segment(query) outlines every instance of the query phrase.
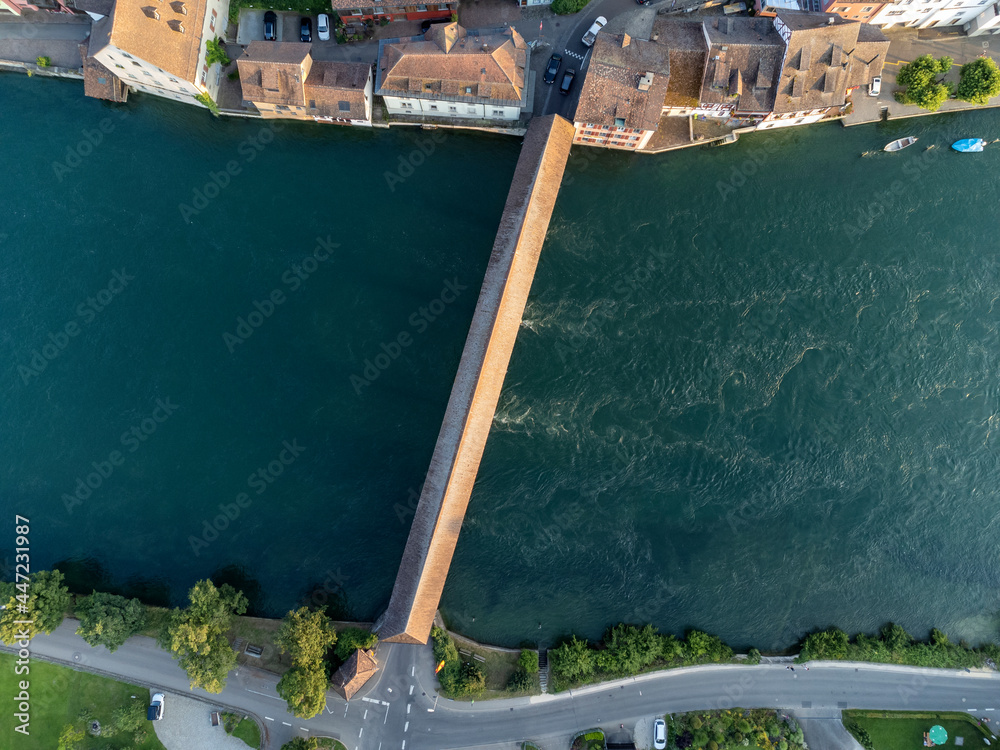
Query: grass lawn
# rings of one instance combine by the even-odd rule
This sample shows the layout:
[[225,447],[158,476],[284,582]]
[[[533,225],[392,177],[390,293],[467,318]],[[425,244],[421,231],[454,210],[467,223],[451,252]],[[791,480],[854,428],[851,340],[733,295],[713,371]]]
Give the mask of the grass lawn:
[[524,695],[541,694],[535,674],[535,686],[533,690],[521,693],[513,693],[506,690],[507,683],[518,666],[519,651],[510,652],[481,648],[474,642],[451,633],[456,648],[460,651],[460,657],[464,660],[468,659],[467,653],[479,655],[485,658],[485,662],[477,662],[483,669],[486,675],[486,689],[483,694],[476,696],[464,696],[457,700],[484,700],[494,698],[506,698]]
[[[893,712],[852,710],[843,712],[844,724],[850,731],[852,722],[868,732],[875,750],[920,750],[923,746],[923,734],[936,724],[943,726],[948,734],[948,742],[942,747],[951,748],[961,747],[965,750],[978,750],[986,747],[985,737],[995,746],[996,742],[991,735],[967,714],[955,712]],[[958,746],[955,741],[957,737],[964,737],[963,746]]]
[[223,725],[226,732],[241,740],[246,744],[255,750],[259,750],[261,743],[260,729],[256,722],[248,718],[244,718],[239,714],[228,712],[222,713]]
[[[26,737],[13,729],[17,724],[9,707],[0,713],[0,736],[4,750],[55,750],[62,728],[69,723],[83,729],[83,721],[79,718],[81,711],[88,710],[92,716],[103,724],[110,723],[114,710],[132,701],[131,695],[147,706],[149,697],[149,690],[106,678],[35,660],[31,662],[29,675],[16,675],[14,671],[16,656],[0,652],[0,694],[6,703],[13,704],[18,682],[25,679],[29,680],[30,710],[30,735]],[[157,739],[150,722],[145,722],[146,739],[140,744],[136,744],[131,734],[107,738],[97,738],[86,735],[80,750],[166,750]]]

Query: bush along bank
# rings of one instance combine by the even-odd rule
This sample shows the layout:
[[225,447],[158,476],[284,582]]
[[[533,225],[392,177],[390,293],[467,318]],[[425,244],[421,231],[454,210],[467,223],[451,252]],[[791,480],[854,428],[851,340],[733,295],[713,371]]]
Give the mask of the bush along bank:
[[752,747],[762,750],[807,750],[802,730],[794,719],[781,715],[770,709],[735,709],[677,714],[668,717],[668,737],[670,750],[738,750],[743,747]]

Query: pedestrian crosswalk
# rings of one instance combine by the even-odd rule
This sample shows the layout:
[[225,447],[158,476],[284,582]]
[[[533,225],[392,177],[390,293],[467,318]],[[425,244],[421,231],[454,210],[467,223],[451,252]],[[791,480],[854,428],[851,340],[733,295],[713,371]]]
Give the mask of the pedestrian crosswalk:
[[587,53],[582,54],[565,49],[564,51],[564,55],[570,57],[583,61]]

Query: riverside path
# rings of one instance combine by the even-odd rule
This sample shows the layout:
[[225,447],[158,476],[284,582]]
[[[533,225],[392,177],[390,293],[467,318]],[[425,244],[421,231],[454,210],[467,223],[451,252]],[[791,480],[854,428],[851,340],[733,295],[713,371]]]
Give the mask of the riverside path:
[[[292,717],[274,690],[278,676],[242,667],[230,675],[225,691],[217,696],[189,690],[186,676],[173,659],[150,638],[133,637],[112,655],[105,648],[92,648],[75,635],[76,621],[67,619],[52,635],[35,637],[31,645],[33,659],[43,659],[204,700],[208,705],[228,707],[257,715],[267,730],[268,746],[274,750],[293,736],[334,736],[352,750],[400,750],[404,750],[513,749],[518,741],[531,738],[547,750],[564,750],[574,733],[596,726],[611,730],[622,724],[631,729],[641,719],[670,712],[729,707],[769,707],[800,714],[809,737],[808,721],[834,719],[842,708],[874,708],[904,710],[956,710],[980,717],[995,717],[1000,711],[1000,676],[997,672],[926,669],[855,663],[812,663],[809,670],[788,670],[781,664],[750,666],[722,665],[669,670],[553,695],[472,703],[437,700],[431,647],[400,644],[379,644],[380,673],[349,704],[330,691],[325,713],[306,721]],[[815,745],[812,750],[833,750]]]

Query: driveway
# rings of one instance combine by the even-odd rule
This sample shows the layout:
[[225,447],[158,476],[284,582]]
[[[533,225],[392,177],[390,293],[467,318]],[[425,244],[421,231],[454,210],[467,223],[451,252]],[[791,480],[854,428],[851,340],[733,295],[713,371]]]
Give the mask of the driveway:
[[90,23],[73,22],[63,23],[36,23],[19,21],[0,22],[0,59],[34,63],[38,57],[48,56],[53,66],[76,69],[81,67],[81,61],[78,44],[90,35]]
[[206,703],[171,693],[166,693],[164,701],[164,714],[162,719],[152,723],[157,737],[167,750],[246,750],[248,746],[241,740],[228,735],[221,725],[212,728],[210,716],[212,710]]

